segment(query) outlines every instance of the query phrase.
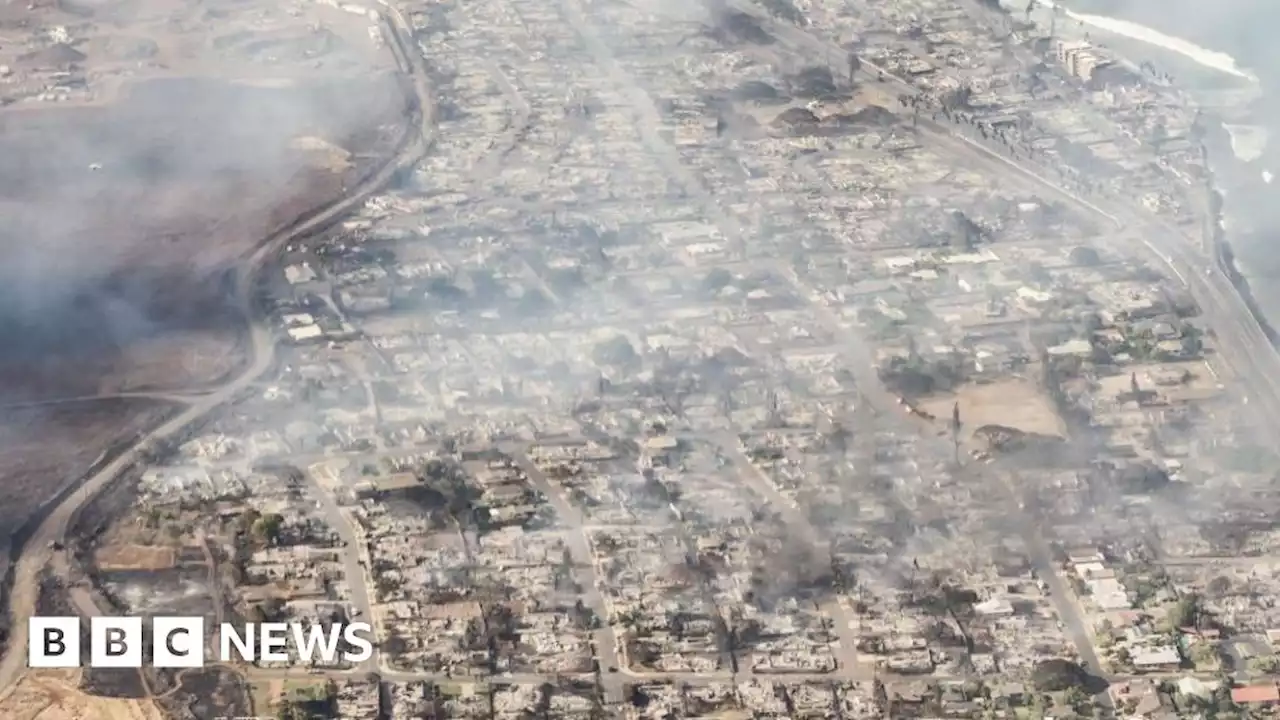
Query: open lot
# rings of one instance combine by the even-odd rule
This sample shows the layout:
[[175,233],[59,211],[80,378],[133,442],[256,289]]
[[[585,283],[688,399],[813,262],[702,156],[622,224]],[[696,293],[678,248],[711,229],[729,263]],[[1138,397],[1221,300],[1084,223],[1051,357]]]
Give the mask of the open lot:
[[973,430],[988,425],[1000,425],[1017,429],[1024,432],[1050,436],[1065,437],[1065,426],[1048,399],[1033,382],[1015,378],[982,384],[969,384],[960,388],[956,393],[932,397],[920,402],[921,408],[939,418],[950,418],[955,404],[959,403],[963,426],[962,439],[970,437]]
[[0,417],[0,527],[16,529],[42,504],[50,499],[63,487],[83,475],[111,443],[128,437],[156,422],[170,410],[167,406],[154,402],[114,400],[94,403],[6,411]]
[[0,91],[0,212],[8,219],[0,236],[0,400],[76,396],[213,384],[243,361],[239,308],[230,307],[226,271],[273,230],[336,196],[390,148],[404,103],[372,19],[312,4],[291,10],[262,3],[198,3],[185,0],[110,0],[90,3],[32,4],[24,16],[0,12],[0,63],[8,73]]
[[41,670],[28,672],[6,695],[0,696],[0,717],[12,720],[164,720],[164,715],[152,701],[98,697],[87,694],[78,689],[80,670]]
[[115,545],[97,549],[95,556],[95,563],[98,568],[104,571],[152,570],[164,570],[171,569],[176,565],[177,555],[175,548],[134,545]]
[[263,716],[270,716],[275,713],[276,709],[280,702],[289,698],[300,692],[317,691],[323,691],[325,684],[325,680],[311,679],[282,679],[276,678],[250,681],[249,686],[251,690],[250,700],[252,704],[253,713]]
[[179,674],[180,684],[157,701],[164,709],[166,718],[173,720],[203,720],[207,718],[252,716],[250,687],[237,672],[225,667],[215,666],[196,669],[189,669]]
[[[171,410],[168,406],[148,401],[113,400],[86,404],[76,404],[5,411],[0,417],[0,529],[0,578],[8,574],[12,535],[44,504],[56,496],[61,489],[86,474],[98,459],[112,444],[128,438],[160,421]],[[6,586],[0,592],[0,596],[7,594]]]
[[375,122],[393,118],[398,110],[391,81],[353,84],[339,82],[265,88],[203,80],[167,80],[136,86],[111,107],[0,114],[0,154],[11,159],[0,172],[1,211],[14,221],[0,234],[0,255],[4,260],[0,337],[23,338],[23,342],[5,342],[0,357],[0,391],[13,398],[68,396],[209,384],[230,372],[242,358],[236,342],[241,326],[222,274],[271,231],[338,194],[363,169],[359,164],[335,171],[328,155],[293,143],[299,136],[327,136],[336,146],[367,150],[379,143],[376,129],[364,133],[348,108],[359,105]]

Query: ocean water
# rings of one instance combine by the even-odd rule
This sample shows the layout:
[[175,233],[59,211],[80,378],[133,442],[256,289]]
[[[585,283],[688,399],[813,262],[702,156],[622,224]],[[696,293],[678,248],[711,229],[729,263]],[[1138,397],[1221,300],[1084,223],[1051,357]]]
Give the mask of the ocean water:
[[1257,82],[1258,78],[1254,72],[1241,66],[1240,61],[1229,53],[1199,44],[1193,39],[1170,34],[1156,26],[1146,25],[1131,19],[1082,11],[1073,8],[1085,8],[1097,4],[1084,0],[1074,3],[1067,1],[1058,4],[1052,0],[1038,0],[1038,4],[1050,8],[1061,5],[1061,15],[1065,23],[1085,26],[1104,35],[1115,36],[1156,48],[1164,52],[1177,55],[1208,70],[1213,70],[1237,79]]
[[[1280,23],[1280,0],[1057,0],[1062,7],[1057,22],[1061,34],[1084,35],[1134,61],[1148,61],[1171,76],[1209,111],[1217,126],[1208,143],[1216,183],[1224,196],[1225,227],[1240,270],[1246,277],[1264,315],[1273,327],[1280,327],[1280,178],[1280,126],[1280,45],[1272,37]],[[1048,9],[1035,10],[1043,17]]]

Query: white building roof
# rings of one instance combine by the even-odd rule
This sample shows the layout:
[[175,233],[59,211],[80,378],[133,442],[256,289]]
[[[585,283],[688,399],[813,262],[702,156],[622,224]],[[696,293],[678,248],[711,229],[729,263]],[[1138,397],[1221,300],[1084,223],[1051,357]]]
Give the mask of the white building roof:
[[292,340],[297,341],[302,341],[314,339],[323,336],[324,332],[319,326],[313,323],[313,324],[294,327],[289,328],[287,332]]
[[1181,661],[1181,657],[1175,648],[1171,646],[1157,646],[1155,647],[1141,648],[1132,653],[1133,664],[1138,667],[1151,666],[1178,665]]

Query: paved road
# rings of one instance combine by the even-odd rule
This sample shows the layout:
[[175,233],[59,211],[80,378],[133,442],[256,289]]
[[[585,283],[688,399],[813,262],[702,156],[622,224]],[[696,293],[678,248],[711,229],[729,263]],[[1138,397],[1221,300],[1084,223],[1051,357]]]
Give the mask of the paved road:
[[[984,168],[1002,175],[1012,175],[1051,191],[1094,217],[1101,218],[1119,230],[1128,229],[1141,235],[1134,248],[1163,262],[1193,293],[1225,348],[1239,348],[1244,371],[1237,370],[1253,381],[1251,386],[1265,388],[1270,396],[1260,401],[1275,418],[1277,377],[1276,354],[1227,278],[1215,268],[1204,271],[1208,260],[1196,251],[1198,243],[1186,237],[1184,229],[1115,203],[1082,198],[1048,178],[1041,167],[1015,162],[996,149],[960,135],[953,128],[921,118],[918,129],[924,137],[962,157],[975,158]],[[1032,560],[1048,586],[1056,609],[1083,662],[1100,677],[1107,677],[1092,640],[1093,635],[1074,597],[1052,560],[1037,521],[1024,514],[1023,532]],[[759,7],[734,0],[735,8],[761,18],[770,30],[787,44],[808,50],[832,65],[844,64],[846,53],[841,47],[769,17]],[[858,359],[851,366],[862,394],[877,408],[892,413],[895,401],[888,397],[875,375],[866,345],[851,338],[841,348]],[[918,89],[864,60],[863,73],[873,83],[900,93],[918,94]],[[812,306],[829,328],[847,330],[838,316],[816,302]]]
[[[352,519],[339,506],[330,490],[321,486],[310,473],[303,473],[317,493],[327,524],[336,531],[344,544],[340,553],[343,563],[344,579],[350,591],[350,602],[355,610],[359,620],[373,624],[376,633],[378,629],[370,596],[372,578],[368,572],[370,566],[367,540],[362,532],[358,531]],[[357,670],[364,672],[378,671],[382,664],[378,638],[374,638],[375,643],[373,653]]]
[[[1016,162],[970,138],[952,136],[952,147],[962,143],[990,166],[1000,167],[1048,189],[1080,210],[1110,223],[1119,231],[1127,233],[1133,249],[1164,265],[1184,285],[1200,306],[1207,324],[1217,336],[1218,348],[1232,369],[1256,399],[1252,406],[1255,417],[1263,421],[1280,416],[1279,358],[1247,306],[1221,268],[1200,252],[1202,242],[1187,235],[1184,228],[1151,215],[1102,198],[1084,198],[1052,181],[1035,166]],[[1057,610],[1085,665],[1099,677],[1108,677],[1093,642],[1093,634],[1069,585],[1063,581],[1058,568],[1053,562],[1034,518],[1027,518],[1026,536],[1036,569],[1049,587]]]
[[[1063,575],[1059,563],[1054,562],[1053,555],[1034,513],[1017,505],[1023,491],[1018,473],[997,470],[984,472],[988,475],[996,475],[1007,489],[1010,502],[1009,517],[1018,521],[1018,527],[1030,561],[1039,579],[1045,583],[1049,598],[1063,626],[1063,631],[1077,649],[1081,663],[1095,676],[1111,681],[1115,681],[1102,663],[1094,642],[1095,633],[1082,608],[1079,599]],[[1110,695],[1107,695],[1106,706],[1111,707]]]
[[[194,403],[178,415],[145,435],[140,441],[83,482],[80,488],[52,509],[28,541],[16,565],[9,609],[11,633],[0,668],[0,688],[10,688],[26,667],[27,619],[34,613],[39,587],[39,574],[50,562],[52,554],[51,545],[65,537],[70,524],[79,509],[117,477],[142,459],[142,450],[160,441],[178,437],[192,425],[233,397],[244,387],[268,370],[274,362],[274,343],[267,329],[260,323],[255,323],[252,329],[253,360],[248,368],[237,378],[201,402]],[[250,303],[246,293],[243,302],[247,311]]]
[[[637,115],[636,126],[644,143],[688,196],[699,200],[708,216],[734,246],[741,248],[746,239],[738,223],[721,210],[716,201],[683,162],[677,151],[657,133],[661,123],[651,97],[635,83],[618,64],[602,38],[575,0],[563,0],[562,4],[571,25],[584,40],[588,49],[596,58],[601,68],[630,102]],[[826,547],[802,513],[784,499],[767,479],[760,477],[758,471],[741,452],[736,437],[719,437],[716,441],[735,457],[742,470],[743,479],[750,483],[762,497],[775,505],[793,531],[809,539],[813,547],[819,550]],[[839,642],[837,657],[843,675],[861,678],[856,653],[856,635],[852,621],[842,606],[832,598],[822,602],[822,609],[832,620]]]
[[[820,556],[829,555],[829,542],[820,536],[801,510],[781,494],[773,483],[743,452],[737,437],[729,432],[709,439],[723,449],[739,471],[739,476],[763,499],[769,502],[782,517],[790,532],[801,539]],[[856,626],[848,611],[831,595],[825,594],[818,602],[819,609],[831,620],[838,645],[833,651],[842,679],[871,680],[875,675],[873,666],[859,662],[857,653],[858,635]]]
[[[602,666],[600,679],[607,700],[620,703],[626,698],[622,686],[622,678],[627,664],[621,653],[620,641],[610,624],[611,610],[600,588],[600,578],[588,536],[586,519],[580,509],[570,501],[559,484],[552,482],[522,449],[507,448],[508,454],[529,479],[531,484],[545,496],[555,509],[560,520],[570,526],[571,530],[566,537],[575,565],[575,581],[581,585],[583,600],[600,621],[600,626],[592,631],[597,657]],[[609,672],[610,667],[615,668],[620,672]]]
[[[266,262],[283,246],[300,239],[362,206],[366,199],[388,184],[400,169],[417,163],[432,140],[434,112],[424,64],[418,52],[411,52],[407,72],[411,75],[419,108],[410,140],[396,158],[359,186],[308,219],[292,225],[270,236],[242,261],[236,300],[246,318],[250,318],[250,364],[236,377],[205,395],[194,396],[186,409],[139,439],[137,443],[82,482],[77,490],[53,507],[27,542],[14,568],[14,582],[9,602],[10,635],[0,667],[0,694],[7,694],[26,668],[27,620],[34,613],[38,597],[40,572],[50,563],[53,543],[64,539],[78,510],[127,470],[143,459],[144,451],[164,441],[180,438],[188,429],[253,385],[275,365],[275,342],[268,327],[258,315],[253,295]],[[412,43],[408,24],[394,8],[387,7],[397,44]]]
[[516,146],[521,135],[528,131],[532,115],[532,108],[501,67],[489,60],[486,67],[508,100],[514,115],[505,134],[493,143],[492,150],[481,162],[474,173],[474,178],[481,183],[488,182],[494,174],[499,173],[503,161]]
[[1200,306],[1205,323],[1215,334],[1219,360],[1223,361],[1248,390],[1248,410],[1262,427],[1280,416],[1280,357],[1246,304],[1216,260],[1201,253],[1202,239],[1189,236],[1186,229],[1151,214],[1135,210],[1105,198],[1081,196],[1056,184],[1034,166],[1015,162],[971,139],[952,135],[947,142],[958,151],[967,147],[972,155],[989,167],[1020,177],[1050,191],[1078,209],[1109,223],[1129,242],[1131,249],[1164,267],[1183,284]]
[[[1189,237],[1185,228],[1107,198],[1083,197],[1053,180],[1046,169],[1022,159],[1016,161],[996,147],[960,134],[956,128],[923,119],[919,122],[920,135],[961,156],[969,157],[989,170],[1034,184],[1128,236],[1132,249],[1161,263],[1185,285],[1199,304],[1207,322],[1217,336],[1219,347],[1232,369],[1252,391],[1249,406],[1262,421],[1280,417],[1280,358],[1222,269],[1202,253],[1203,239]],[[736,8],[762,18],[769,29],[786,43],[810,50],[830,62],[843,63],[844,49],[799,29],[771,19],[753,5],[733,0]],[[1100,671],[1091,637],[1078,609],[1060,590],[1065,586],[1055,566],[1041,569],[1055,596],[1065,623],[1079,646],[1082,659]],[[863,71],[870,81],[900,93],[919,94],[916,88],[864,60]],[[1033,555],[1045,554],[1032,547]]]
[[[698,673],[638,673],[625,671],[613,674],[620,684],[675,682],[694,686],[748,681],[799,683],[839,682],[846,679],[832,673],[769,673],[735,674],[725,671]],[[382,680],[401,683],[420,682],[481,682],[532,685],[568,679],[593,681],[595,676],[591,673],[575,674],[506,673],[493,675],[466,675],[454,673],[415,672],[392,670],[385,670],[380,673]],[[343,680],[361,677],[362,673],[353,670],[325,669],[236,667],[252,679],[271,679],[316,677]],[[891,677],[886,683],[893,682]]]
[[[920,119],[919,132],[936,143],[981,162],[985,167],[1030,181],[1082,211],[1111,225],[1129,240],[1131,249],[1157,262],[1179,279],[1199,304],[1232,370],[1257,394],[1250,406],[1256,418],[1264,424],[1280,415],[1280,357],[1216,259],[1205,255],[1206,238],[1189,236],[1187,229],[1152,213],[1137,209],[1113,198],[1096,195],[1085,197],[1056,180],[1051,169],[1022,157],[1015,160],[993,141],[984,141],[966,132],[964,127]],[[838,46],[767,17],[768,26],[782,39],[828,57],[842,57]],[[916,87],[864,61],[863,70],[872,81],[900,93],[920,94]],[[1213,232],[1212,218],[1199,232]],[[758,16],[759,8],[748,10]]]
[[[828,683],[849,681],[838,673],[774,673],[760,672],[736,674],[726,671],[696,673],[624,672],[617,673],[625,684],[674,682],[696,687],[722,683],[768,682],[789,683]],[[568,679],[592,681],[595,675],[589,673],[573,674],[508,673],[492,675],[472,675],[418,671],[383,670],[380,674],[381,680],[400,683],[425,682],[445,683],[454,682],[478,682],[532,685]],[[366,674],[355,670],[288,668],[265,668],[245,666],[234,666],[251,679],[284,679],[329,678],[339,681],[359,678]],[[877,676],[891,691],[895,684],[914,685],[923,680],[929,682],[960,682],[969,678],[948,675],[904,676],[882,673]],[[1193,676],[1212,681],[1214,673],[1190,673],[1182,671],[1115,676],[1116,681],[1143,679],[1176,679]]]

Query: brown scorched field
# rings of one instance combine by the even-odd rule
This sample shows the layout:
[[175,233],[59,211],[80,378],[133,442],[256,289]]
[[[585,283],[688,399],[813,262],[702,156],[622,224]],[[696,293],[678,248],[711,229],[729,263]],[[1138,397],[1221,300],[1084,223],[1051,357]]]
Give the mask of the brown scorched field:
[[235,346],[242,322],[230,304],[223,273],[265,236],[301,213],[339,195],[370,163],[369,159],[341,169],[297,140],[317,137],[366,158],[374,158],[392,142],[388,129],[402,110],[390,75],[346,82],[267,88],[212,80],[164,79],[133,86],[110,106],[0,113],[0,215],[8,220],[0,230],[0,401],[185,387],[217,381],[241,360]]

